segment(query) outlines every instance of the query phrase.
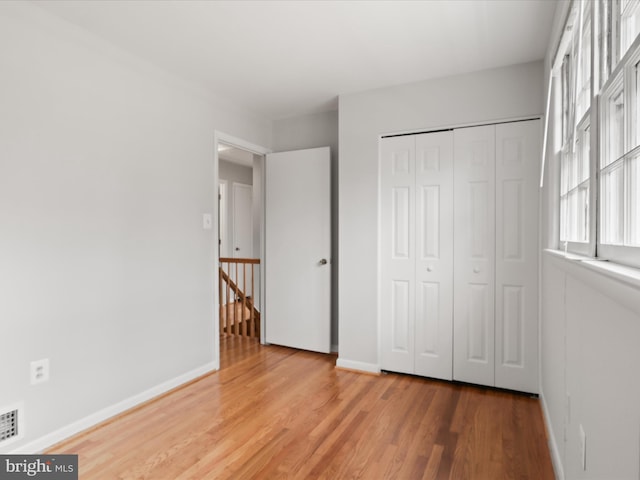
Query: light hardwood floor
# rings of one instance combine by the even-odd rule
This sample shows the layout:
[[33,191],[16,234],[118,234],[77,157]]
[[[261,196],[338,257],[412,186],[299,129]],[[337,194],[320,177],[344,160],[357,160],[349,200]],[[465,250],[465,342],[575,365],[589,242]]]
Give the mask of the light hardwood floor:
[[155,480],[202,479],[427,479],[478,480],[523,479],[554,479],[539,402],[526,396],[396,374],[375,376],[334,369],[335,357],[273,346],[261,346],[251,339],[228,338],[224,340],[221,371],[214,373],[54,447],[51,453],[79,453],[80,479],[151,479]]

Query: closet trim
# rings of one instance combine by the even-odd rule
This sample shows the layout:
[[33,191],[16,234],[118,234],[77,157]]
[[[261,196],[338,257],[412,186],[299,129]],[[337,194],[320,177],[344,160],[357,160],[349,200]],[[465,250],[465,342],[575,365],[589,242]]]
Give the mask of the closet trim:
[[384,134],[380,135],[380,139],[397,137],[441,132],[452,131],[457,129],[496,125],[510,123],[524,122],[534,120],[542,120],[545,115],[536,115],[532,116],[513,119],[508,119],[496,121],[487,121],[475,123],[468,123],[459,125],[444,127],[439,127],[429,130],[420,130],[397,133]]

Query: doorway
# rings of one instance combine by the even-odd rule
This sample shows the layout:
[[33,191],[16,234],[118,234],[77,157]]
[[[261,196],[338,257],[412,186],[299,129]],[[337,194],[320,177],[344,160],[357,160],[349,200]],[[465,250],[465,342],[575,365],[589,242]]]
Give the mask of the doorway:
[[228,366],[233,358],[242,358],[236,354],[229,355],[229,350],[237,351],[243,348],[253,348],[262,341],[264,329],[262,316],[263,276],[261,266],[263,262],[263,168],[266,149],[216,131],[215,140],[215,159],[216,183],[218,187],[218,257],[215,287],[214,352],[218,366]]
[[[331,345],[331,224],[331,162],[330,147],[320,147],[284,152],[273,153],[241,141],[217,133],[215,143],[216,185],[220,180],[227,195],[221,202],[227,205],[227,222],[219,228],[227,240],[224,260],[215,281],[218,298],[214,325],[215,357],[220,367],[221,337],[255,335],[255,330],[259,325],[260,344],[268,343],[329,353]],[[224,171],[226,159],[242,156],[247,155],[247,164],[252,161],[251,205],[253,226],[244,230],[250,230],[254,241],[245,251],[251,250],[252,258],[243,258],[241,244],[233,245],[233,217],[232,194],[234,181]],[[239,199],[248,184],[246,171],[245,180],[237,182],[236,191]],[[269,336],[265,336],[266,310],[267,305],[269,309]],[[252,285],[251,294],[246,294],[245,285]],[[272,249],[267,253],[265,238]],[[269,272],[265,269],[268,254]],[[219,244],[224,244],[221,236]]]

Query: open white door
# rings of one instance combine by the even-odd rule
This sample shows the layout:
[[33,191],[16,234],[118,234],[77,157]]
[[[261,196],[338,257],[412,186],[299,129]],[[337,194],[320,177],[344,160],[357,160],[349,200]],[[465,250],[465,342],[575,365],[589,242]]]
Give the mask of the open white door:
[[326,353],[330,353],[331,271],[330,182],[330,147],[275,153],[266,155],[265,196],[265,315],[266,342],[279,345]]

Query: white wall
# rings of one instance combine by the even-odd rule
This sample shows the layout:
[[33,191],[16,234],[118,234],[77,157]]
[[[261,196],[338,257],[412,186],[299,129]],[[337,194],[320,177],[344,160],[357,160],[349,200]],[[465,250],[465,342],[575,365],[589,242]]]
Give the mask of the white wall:
[[[640,273],[636,281],[628,283],[589,268],[580,262],[569,260],[550,253],[544,253],[542,268],[542,393],[556,457],[558,478],[575,479],[635,479],[640,477],[640,386],[638,380],[640,325]],[[587,471],[581,469],[579,428],[582,424],[587,440]]]
[[[271,124],[228,106],[220,106],[188,85],[27,3],[0,3],[0,287],[0,380],[0,407],[21,401],[25,403],[26,438],[0,450],[44,448],[64,427],[87,425],[81,420],[151,389],[214,368],[213,307],[217,231],[202,229],[202,212],[216,212],[217,181],[213,163],[213,130],[219,130],[261,145],[271,144]],[[51,381],[34,387],[29,384],[29,362],[48,357],[51,363]]]
[[339,96],[339,121],[339,248],[340,252],[339,321],[340,350],[338,364],[345,367],[376,371],[379,367],[378,350],[378,308],[377,289],[378,265],[377,245],[378,223],[378,139],[381,134],[421,130],[542,114],[543,107],[543,69],[541,61],[366,92]]
[[273,125],[273,151],[286,151],[329,146],[331,150],[331,186],[332,238],[332,318],[331,339],[332,349],[336,349],[338,345],[338,267],[339,263],[338,252],[338,136],[338,111],[330,111],[321,113],[276,120]]
[[[558,479],[640,479],[640,385],[637,371],[640,364],[640,271],[630,269],[626,274],[614,279],[605,268],[591,268],[583,262],[567,259],[557,253],[544,252],[541,258],[541,393]],[[558,248],[559,156],[556,151],[558,129],[551,111],[544,187],[542,191],[542,233],[543,247]],[[545,91],[551,65],[570,2],[559,2],[545,65]],[[581,469],[579,425],[583,425],[587,440],[587,471]],[[559,94],[559,79],[554,79],[554,96]]]

